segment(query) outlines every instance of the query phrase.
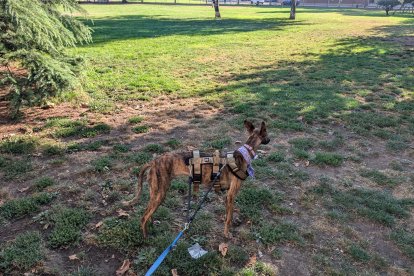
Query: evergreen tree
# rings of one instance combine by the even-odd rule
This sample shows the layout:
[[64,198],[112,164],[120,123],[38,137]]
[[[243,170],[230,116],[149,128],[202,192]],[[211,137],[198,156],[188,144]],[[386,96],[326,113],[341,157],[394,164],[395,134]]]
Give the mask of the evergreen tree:
[[45,98],[55,95],[63,90],[75,87],[78,83],[78,76],[82,62],[81,58],[69,56],[64,49],[82,43],[87,43],[91,41],[91,30],[73,16],[74,12],[81,15],[86,13],[75,0],[0,0],[0,73],[0,85],[7,85],[10,90],[9,97],[12,116],[16,116],[22,103],[34,104],[42,102]]

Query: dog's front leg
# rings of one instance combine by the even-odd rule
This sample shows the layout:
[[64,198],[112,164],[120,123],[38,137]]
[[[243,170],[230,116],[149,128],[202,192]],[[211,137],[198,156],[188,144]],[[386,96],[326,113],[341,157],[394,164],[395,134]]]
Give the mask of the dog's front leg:
[[238,178],[234,177],[232,177],[229,190],[228,189],[226,200],[226,218],[225,222],[224,233],[225,237],[229,238],[229,230],[233,215],[234,201],[237,194],[241,186],[241,182]]

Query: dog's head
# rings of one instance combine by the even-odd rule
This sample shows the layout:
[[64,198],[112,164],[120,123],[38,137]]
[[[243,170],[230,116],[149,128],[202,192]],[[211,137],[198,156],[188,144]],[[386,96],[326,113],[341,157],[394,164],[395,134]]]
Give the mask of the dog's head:
[[253,124],[249,121],[245,120],[244,123],[245,128],[246,128],[250,135],[246,143],[254,148],[256,148],[261,144],[267,144],[271,141],[270,140],[267,133],[265,122],[262,122],[261,125],[260,129],[256,129]]

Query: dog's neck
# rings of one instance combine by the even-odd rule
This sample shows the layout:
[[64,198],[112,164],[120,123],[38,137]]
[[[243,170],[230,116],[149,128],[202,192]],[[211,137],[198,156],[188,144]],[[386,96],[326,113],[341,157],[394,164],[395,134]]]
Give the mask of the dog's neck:
[[257,141],[260,139],[258,137],[251,135],[245,143],[245,145],[248,145],[251,149],[252,151],[256,152],[256,151],[261,143],[261,141]]

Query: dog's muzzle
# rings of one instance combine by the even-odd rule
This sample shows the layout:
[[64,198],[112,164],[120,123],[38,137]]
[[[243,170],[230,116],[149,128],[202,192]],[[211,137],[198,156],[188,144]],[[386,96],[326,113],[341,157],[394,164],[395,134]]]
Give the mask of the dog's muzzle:
[[262,140],[261,144],[264,144],[265,145],[269,143],[270,141],[270,139],[268,138],[266,138]]

